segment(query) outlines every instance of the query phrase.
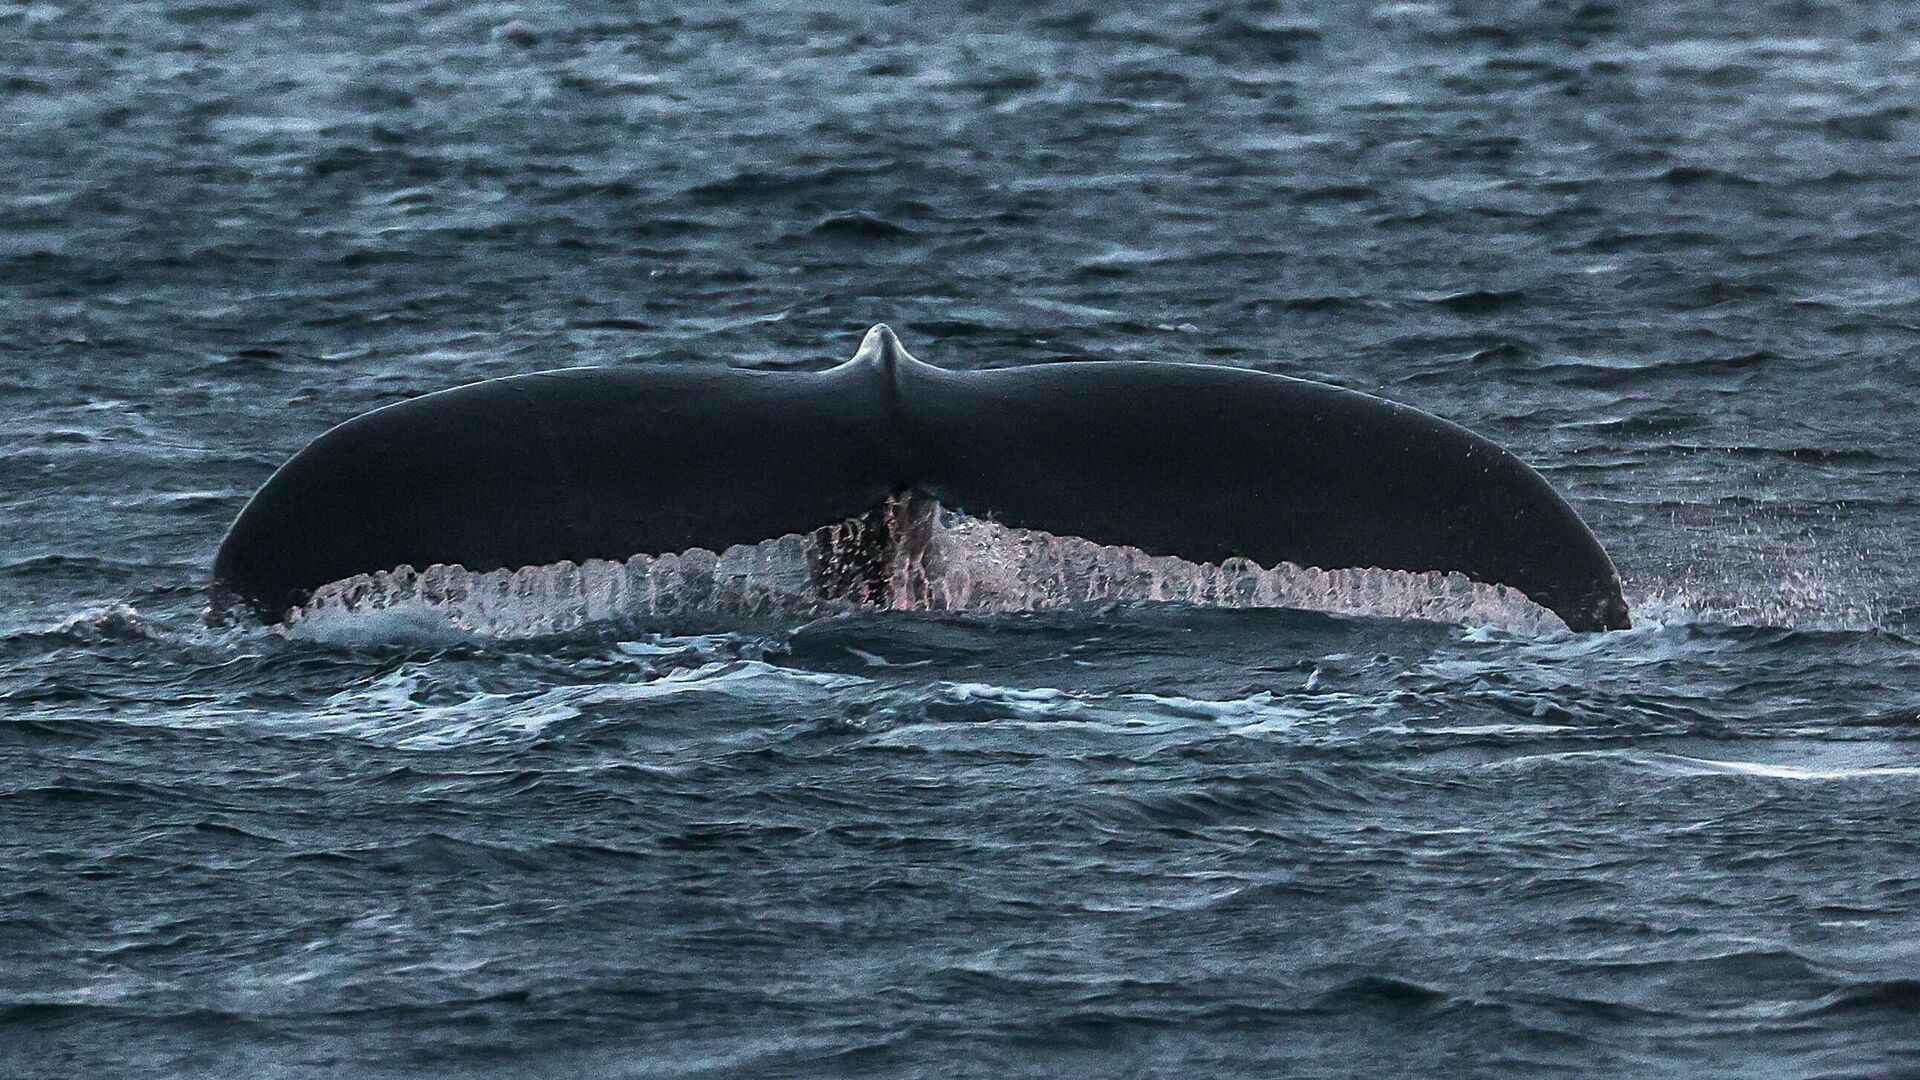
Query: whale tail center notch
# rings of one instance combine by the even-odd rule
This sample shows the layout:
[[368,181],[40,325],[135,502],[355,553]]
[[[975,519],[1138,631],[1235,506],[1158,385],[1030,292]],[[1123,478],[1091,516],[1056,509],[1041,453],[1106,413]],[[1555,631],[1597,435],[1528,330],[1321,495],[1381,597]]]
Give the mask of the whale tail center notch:
[[914,527],[888,510],[908,491],[996,524],[1211,565],[1242,558],[1261,565],[1450,572],[1518,590],[1578,631],[1628,626],[1618,574],[1593,533],[1537,472],[1489,441],[1430,415],[1349,390],[1241,369],[1144,362],[1074,362],[978,371],[943,370],[915,359],[884,323],[869,330],[853,360],[822,372],[757,372],[723,367],[569,369],[472,384],[380,409],[331,430],[285,464],[243,509],[215,557],[215,586],[273,622],[323,584],[403,566],[459,565],[473,572],[737,546],[836,526],[869,531],[830,544],[831,558],[812,568],[821,591],[861,606],[894,606],[902,592],[881,582],[897,529]]
[[881,323],[869,329],[849,364],[874,366],[887,374],[888,378],[893,378],[902,364],[915,364],[920,363],[905,348],[896,334],[887,324]]

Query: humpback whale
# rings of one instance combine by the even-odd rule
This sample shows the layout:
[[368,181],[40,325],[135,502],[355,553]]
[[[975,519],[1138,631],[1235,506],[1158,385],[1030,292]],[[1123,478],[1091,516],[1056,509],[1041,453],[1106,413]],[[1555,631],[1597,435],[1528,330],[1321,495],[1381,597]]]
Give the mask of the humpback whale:
[[1630,626],[1619,577],[1603,546],[1571,506],[1531,467],[1489,440],[1420,410],[1343,388],[1263,372],[1184,363],[1092,361],[958,371],[921,362],[882,324],[870,329],[853,359],[821,372],[651,367],[565,369],[487,380],[385,406],[332,428],[286,462],[246,504],[219,547],[212,570],[215,597],[274,623],[324,584],[401,567],[457,566],[480,571],[728,548],[867,521],[875,527],[838,529],[842,551],[813,569],[823,591],[870,602],[887,588],[876,576],[903,496],[1004,525],[1193,561],[1460,573],[1475,581],[1514,588],[1579,632]]

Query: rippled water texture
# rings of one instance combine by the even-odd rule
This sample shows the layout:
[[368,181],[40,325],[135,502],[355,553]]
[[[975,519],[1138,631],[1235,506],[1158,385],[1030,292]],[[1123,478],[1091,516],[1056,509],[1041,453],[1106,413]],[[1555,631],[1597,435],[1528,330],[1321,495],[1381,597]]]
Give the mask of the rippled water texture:
[[[0,2],[0,1076],[1070,1075],[1897,1076],[1920,1072],[1920,667],[1915,489],[1920,393],[1920,17],[1904,4],[1609,2],[893,6]],[[858,614],[676,638],[611,629],[515,643],[300,639],[202,625],[205,572],[224,526],[273,467],[329,425],[375,406],[476,378],[584,363],[827,367],[884,319],[924,358],[955,368],[1091,358],[1203,361],[1319,378],[1427,408],[1511,446],[1565,491],[1616,555],[1639,628],[1594,637],[1291,612],[1124,605],[1028,614]]]

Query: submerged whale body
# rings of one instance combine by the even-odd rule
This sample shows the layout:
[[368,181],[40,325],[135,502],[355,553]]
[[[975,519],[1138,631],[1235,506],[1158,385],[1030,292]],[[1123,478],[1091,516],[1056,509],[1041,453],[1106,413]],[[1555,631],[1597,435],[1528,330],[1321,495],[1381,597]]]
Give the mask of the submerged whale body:
[[1530,467],[1486,439],[1418,410],[1327,385],[1241,369],[1150,362],[1081,362],[954,372],[915,360],[886,326],[875,326],[851,361],[821,372],[637,368],[568,369],[479,382],[381,408],[331,429],[287,462],[250,500],[223,540],[214,563],[215,594],[277,622],[325,584],[402,567],[456,566],[475,572],[737,547],[804,533],[819,538],[809,568],[818,592],[862,606],[888,606],[899,497],[911,497],[1004,526],[1197,562],[1459,573],[1476,581],[1516,589],[1578,631],[1629,626],[1618,574],[1601,545],[1571,507]]

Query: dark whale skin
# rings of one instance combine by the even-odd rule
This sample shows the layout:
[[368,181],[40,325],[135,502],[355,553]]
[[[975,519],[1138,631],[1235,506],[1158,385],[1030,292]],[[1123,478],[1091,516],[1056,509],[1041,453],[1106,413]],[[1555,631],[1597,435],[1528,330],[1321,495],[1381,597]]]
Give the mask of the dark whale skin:
[[379,409],[332,428],[282,466],[245,506],[220,546],[213,569],[215,594],[272,623],[323,583],[404,565],[458,564],[475,571],[749,544],[857,517],[905,490],[1005,524],[1210,563],[1237,556],[1265,564],[1457,572],[1520,590],[1579,632],[1630,626],[1617,571],[1593,532],[1537,472],[1493,442],[1416,409],[1327,385],[1241,369],[1149,362],[1085,362],[954,372],[914,360],[881,325],[851,361],[823,372],[582,368],[472,383]]

